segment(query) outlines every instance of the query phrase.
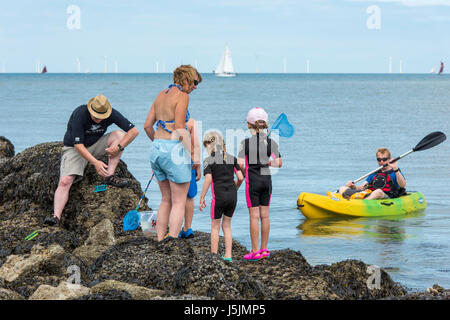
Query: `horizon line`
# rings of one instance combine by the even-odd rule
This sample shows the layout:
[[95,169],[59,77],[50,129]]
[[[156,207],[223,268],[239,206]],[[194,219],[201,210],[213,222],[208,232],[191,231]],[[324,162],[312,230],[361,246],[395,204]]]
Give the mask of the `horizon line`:
[[[308,72],[310,73],[304,72],[243,72],[241,73],[235,73],[238,75],[243,75],[274,74],[281,75],[285,74],[296,75],[322,74],[395,74],[399,75],[404,74],[420,74],[441,75],[446,73],[438,74],[440,73],[424,72]],[[157,74],[166,75],[172,75],[172,72],[106,72],[108,73],[102,72],[48,72],[44,73],[34,72],[0,72],[0,75],[13,74],[33,74],[37,75],[58,74],[62,74],[97,75],[105,75],[128,74],[146,74],[159,75]],[[200,72],[201,74],[208,75],[215,75],[211,72]]]

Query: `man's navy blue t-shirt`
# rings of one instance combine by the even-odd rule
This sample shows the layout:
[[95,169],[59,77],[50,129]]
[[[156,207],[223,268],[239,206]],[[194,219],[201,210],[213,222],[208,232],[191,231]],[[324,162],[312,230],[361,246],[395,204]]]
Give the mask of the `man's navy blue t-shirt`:
[[98,124],[93,121],[86,105],[81,105],[74,110],[68,122],[67,130],[64,136],[64,146],[74,147],[75,144],[84,144],[85,147],[89,147],[99,140],[104,134],[110,125],[115,124],[127,133],[128,131],[135,126],[119,112],[113,108],[111,114],[108,118],[103,120]]

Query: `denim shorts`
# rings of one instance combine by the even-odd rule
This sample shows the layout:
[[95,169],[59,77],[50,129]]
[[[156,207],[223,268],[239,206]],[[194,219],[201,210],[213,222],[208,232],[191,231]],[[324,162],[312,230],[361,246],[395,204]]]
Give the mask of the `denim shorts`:
[[158,181],[169,180],[176,183],[185,183],[191,181],[191,159],[187,151],[179,140],[154,139],[150,152],[150,162],[154,173]]

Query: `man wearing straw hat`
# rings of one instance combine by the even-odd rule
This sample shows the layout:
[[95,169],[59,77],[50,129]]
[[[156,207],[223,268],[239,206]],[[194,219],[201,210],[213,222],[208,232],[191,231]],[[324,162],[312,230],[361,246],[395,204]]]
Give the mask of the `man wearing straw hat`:
[[[118,187],[125,187],[128,182],[114,175],[115,170],[120,160],[121,155],[126,146],[132,142],[138,134],[138,129],[118,111],[112,108],[107,98],[100,94],[89,100],[88,104],[77,107],[73,112],[69,120],[64,138],[64,145],[62,152],[60,170],[60,180],[54,196],[54,212],[53,217],[47,217],[44,222],[46,225],[58,225],[61,218],[62,212],[67,202],[70,189],[78,175],[82,178],[86,164],[90,163],[95,167],[98,174],[104,178],[104,183]],[[105,134],[108,127],[113,124],[115,124],[124,131],[118,130]],[[98,159],[107,154],[108,156],[108,165]]]

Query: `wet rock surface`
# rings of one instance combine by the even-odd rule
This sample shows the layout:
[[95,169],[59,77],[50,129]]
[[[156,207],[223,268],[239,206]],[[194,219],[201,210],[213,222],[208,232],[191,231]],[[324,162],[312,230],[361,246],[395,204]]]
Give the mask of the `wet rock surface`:
[[384,299],[387,300],[450,300],[450,290],[447,290],[437,284],[434,284],[433,286],[429,288],[424,292],[415,292],[409,293],[405,295],[397,297],[389,297]]
[[13,157],[14,157],[15,153],[15,149],[13,144],[12,144],[10,140],[3,136],[0,136],[0,163],[4,162]]
[[[95,186],[104,184],[102,178],[98,176],[92,164],[87,166],[83,179],[72,186],[67,204],[64,210],[60,229],[50,228],[43,225],[45,217],[53,215],[53,197],[58,184],[59,178],[60,155],[62,147],[62,142],[40,144],[27,149],[0,165],[0,265],[7,255],[28,253],[36,242],[46,246],[56,242],[69,252],[84,244],[89,235],[91,229],[105,219],[109,219],[114,226],[114,236],[119,237],[129,235],[122,232],[122,218],[130,210],[134,209],[142,193],[140,185],[128,171],[125,164],[120,162],[116,171],[117,176],[129,180],[129,186],[125,188],[117,188],[109,185],[106,191],[94,193]],[[25,237],[36,230],[39,234],[34,241],[24,241]],[[141,206],[141,210],[148,210],[145,200]],[[106,157],[103,161],[107,163]]]
[[[108,187],[106,191],[97,193],[93,192],[96,185],[103,184],[92,166],[88,165],[83,179],[72,186],[68,203],[64,211],[60,227],[43,227],[44,218],[52,214],[53,196],[58,183],[61,142],[52,142],[34,146],[0,163],[0,299],[144,300],[153,299],[157,300],[184,299],[194,300],[223,299],[326,299],[330,300],[357,299],[449,299],[449,291],[436,285],[423,293],[408,294],[405,288],[391,279],[388,273],[381,270],[379,288],[368,288],[369,266],[361,261],[347,260],[328,265],[311,266],[300,253],[289,249],[271,251],[270,258],[254,262],[244,261],[243,256],[248,250],[238,242],[233,241],[233,262],[226,262],[220,258],[225,249],[221,240],[218,256],[210,253],[210,237],[208,233],[196,232],[193,239],[173,239],[159,243],[153,238],[144,237],[140,230],[122,232],[122,220],[127,212],[134,209],[142,193],[140,185],[128,171],[125,164],[121,162],[116,172],[119,177],[128,179],[130,185],[125,188]],[[39,234],[31,240],[24,239],[35,230]],[[149,210],[145,200],[141,205],[141,210]]]

